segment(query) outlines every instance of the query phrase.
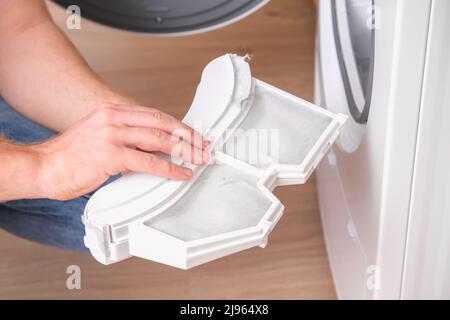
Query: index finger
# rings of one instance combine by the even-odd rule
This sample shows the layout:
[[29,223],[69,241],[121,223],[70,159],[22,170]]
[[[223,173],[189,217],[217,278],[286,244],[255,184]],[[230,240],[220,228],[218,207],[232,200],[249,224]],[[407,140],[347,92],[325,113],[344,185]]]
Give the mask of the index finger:
[[115,119],[118,123],[129,126],[146,127],[151,127],[163,130],[199,148],[203,149],[211,143],[202,137],[200,133],[172,116],[157,109],[143,106],[128,106],[118,105],[110,107],[115,109],[122,114]]

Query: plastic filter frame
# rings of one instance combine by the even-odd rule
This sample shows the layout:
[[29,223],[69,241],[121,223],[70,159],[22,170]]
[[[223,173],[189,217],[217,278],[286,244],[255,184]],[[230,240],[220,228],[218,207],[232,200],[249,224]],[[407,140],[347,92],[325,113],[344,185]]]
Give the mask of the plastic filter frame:
[[[204,70],[191,107],[182,122],[194,127],[200,123],[205,137],[212,141],[212,163],[204,166],[195,166],[176,159],[176,163],[191,167],[195,176],[189,181],[175,181],[140,173],[129,174],[100,189],[91,197],[84,211],[83,220],[86,227],[85,243],[95,258],[102,263],[109,264],[135,256],[185,269],[255,246],[263,247],[267,244],[268,236],[282,215],[284,207],[271,191],[279,185],[304,184],[337,137],[346,119],[345,115],[332,113],[252,77],[248,63],[242,57],[228,54],[211,61]],[[258,136],[259,131],[267,135]]]

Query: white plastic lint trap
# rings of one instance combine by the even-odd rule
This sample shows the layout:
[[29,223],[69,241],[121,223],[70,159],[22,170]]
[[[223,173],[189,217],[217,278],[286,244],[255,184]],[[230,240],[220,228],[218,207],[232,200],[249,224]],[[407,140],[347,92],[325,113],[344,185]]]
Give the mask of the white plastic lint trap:
[[334,114],[252,77],[249,65],[242,57],[228,54],[211,61],[204,70],[191,107],[182,121],[194,128],[200,124],[202,134],[212,142],[212,163],[198,167],[181,161],[176,162],[194,169],[194,177],[188,181],[175,181],[140,173],[128,174],[98,190],[88,202],[83,217],[86,230],[85,243],[95,258],[103,264],[110,264],[135,256],[184,269],[190,268],[245,249],[257,246],[263,247],[267,244],[268,236],[282,215],[284,207],[271,191],[278,185],[304,184],[324,155],[337,138],[347,116]]

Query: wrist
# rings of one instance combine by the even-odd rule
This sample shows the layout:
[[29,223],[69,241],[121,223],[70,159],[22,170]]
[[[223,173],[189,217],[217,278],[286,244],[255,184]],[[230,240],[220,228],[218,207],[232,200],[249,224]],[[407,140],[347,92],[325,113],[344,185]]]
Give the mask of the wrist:
[[58,156],[58,152],[55,152],[52,141],[55,139],[52,139],[41,143],[29,146],[30,159],[34,159],[32,161],[34,183],[33,187],[39,198],[58,199],[57,189],[60,184],[61,176],[61,170],[57,160],[54,159]]
[[37,144],[35,145],[21,146],[22,150],[21,151],[23,155],[25,164],[24,166],[28,172],[26,176],[28,178],[27,181],[30,187],[29,193],[30,193],[32,198],[50,198],[51,196],[47,183],[48,179],[48,170],[49,162],[46,155],[42,151],[43,144]]

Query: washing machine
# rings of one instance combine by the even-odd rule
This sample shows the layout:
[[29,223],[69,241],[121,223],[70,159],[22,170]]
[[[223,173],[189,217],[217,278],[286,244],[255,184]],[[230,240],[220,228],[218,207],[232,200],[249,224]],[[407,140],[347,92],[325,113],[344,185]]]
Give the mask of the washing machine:
[[450,298],[450,278],[446,270],[450,270],[449,174],[446,168],[450,155],[446,140],[450,133],[449,127],[450,77],[450,24],[447,17],[450,13],[450,1],[444,0],[319,0],[318,5],[315,81],[315,103],[332,111],[344,113],[350,116],[336,144],[318,168],[317,181],[322,223],[333,277],[338,297],[344,299]]

